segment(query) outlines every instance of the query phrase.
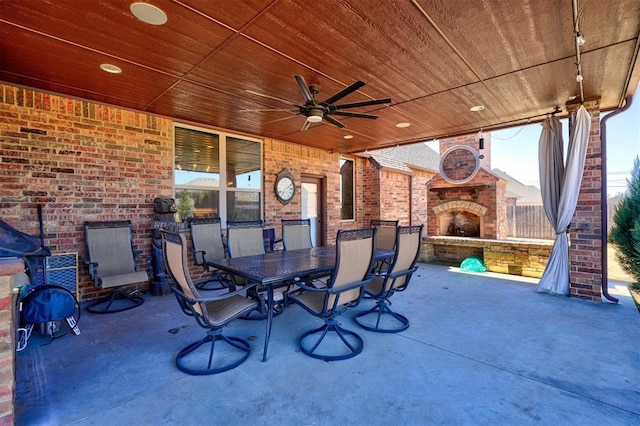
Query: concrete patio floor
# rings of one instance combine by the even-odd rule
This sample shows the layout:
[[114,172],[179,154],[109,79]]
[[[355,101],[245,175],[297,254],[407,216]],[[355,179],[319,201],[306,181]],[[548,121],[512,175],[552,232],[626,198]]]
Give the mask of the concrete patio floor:
[[[253,336],[251,357],[240,367],[218,375],[194,377],[180,372],[173,363],[178,350],[204,336],[205,331],[181,312],[173,296],[145,296],[147,302],[136,310],[104,315],[82,313],[79,336],[67,335],[51,342],[35,331],[26,349],[16,354],[16,425],[24,425],[384,425],[625,425],[640,424],[640,316],[624,284],[610,286],[610,293],[620,299],[620,304],[588,302],[534,292],[536,280],[490,273],[474,274],[435,264],[421,264],[406,292],[394,295],[392,308],[410,318],[411,328],[399,334],[378,334],[362,330],[352,321],[353,309],[341,316],[342,325],[360,333],[366,343],[363,353],[353,359],[331,363],[309,358],[298,350],[298,335],[320,323],[297,305],[275,318],[267,362],[261,362],[265,322],[235,320],[225,332],[245,338]],[[367,299],[358,309],[371,306]]]

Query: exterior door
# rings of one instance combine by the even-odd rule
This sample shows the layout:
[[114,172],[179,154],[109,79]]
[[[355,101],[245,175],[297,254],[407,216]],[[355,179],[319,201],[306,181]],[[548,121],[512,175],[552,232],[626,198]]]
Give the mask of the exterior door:
[[302,219],[310,219],[311,227],[311,238],[313,246],[315,247],[324,245],[324,224],[325,210],[324,212],[323,178],[314,176],[303,176],[301,180],[301,195],[302,199],[301,212]]

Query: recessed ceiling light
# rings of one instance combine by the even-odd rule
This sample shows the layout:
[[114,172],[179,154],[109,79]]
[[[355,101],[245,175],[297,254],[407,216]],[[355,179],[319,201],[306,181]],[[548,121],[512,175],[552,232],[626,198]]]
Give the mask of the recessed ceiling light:
[[114,74],[120,74],[123,72],[121,68],[117,66],[112,64],[105,63],[100,65],[100,67],[103,71]]
[[577,95],[571,95],[573,96],[569,96],[568,100],[571,101],[575,100],[577,97]]
[[146,23],[153,25],[163,25],[167,22],[168,18],[164,11],[157,7],[148,3],[140,2],[135,2],[130,5],[130,10],[133,15],[138,19]]
[[472,106],[470,109],[470,111],[476,112],[481,111],[485,109],[484,105],[475,105],[477,106]]
[[405,128],[410,126],[410,123],[406,122],[399,122],[401,123],[397,123],[396,126],[398,128]]
[[344,135],[343,138],[346,139],[352,139],[353,137],[353,135]]

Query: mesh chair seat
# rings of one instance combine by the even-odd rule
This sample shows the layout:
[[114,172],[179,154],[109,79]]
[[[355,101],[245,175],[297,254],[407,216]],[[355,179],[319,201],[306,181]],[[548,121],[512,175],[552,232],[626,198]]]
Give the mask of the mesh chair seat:
[[226,250],[223,243],[220,218],[189,218],[188,221],[191,232],[193,255],[195,263],[213,274],[212,278],[195,284],[199,289],[206,290],[218,290],[228,285],[226,275],[224,272],[211,267],[207,263],[208,260],[226,258]]
[[[397,220],[371,220],[371,227],[377,228],[376,235],[376,240],[375,245],[376,249],[391,251],[395,249],[396,231],[399,221]],[[378,273],[382,272],[388,268],[390,263],[386,260],[378,260],[375,269]]]
[[324,320],[324,326],[305,332],[299,339],[299,344],[301,351],[311,357],[328,361],[341,360],[351,358],[361,353],[364,345],[363,339],[356,333],[341,326],[337,320],[337,316],[348,307],[357,305],[361,300],[363,292],[362,288],[370,284],[372,280],[370,276],[374,251],[374,239],[375,229],[342,230],[337,233],[336,253],[336,265],[326,287],[318,288],[302,283],[298,284],[303,293],[293,293],[289,296],[290,300],[301,306],[309,313]]
[[303,249],[312,248],[311,233],[311,224],[310,219],[284,219],[281,221],[282,227],[282,240],[284,249],[288,251]]
[[210,297],[201,297],[188,272],[188,260],[186,242],[183,234],[172,233],[162,230],[163,249],[167,270],[172,279],[170,285],[180,307],[184,313],[194,318],[200,326],[207,329],[207,335],[202,339],[190,344],[181,350],[176,357],[176,365],[179,370],[191,375],[207,375],[220,373],[235,368],[244,362],[250,355],[251,347],[248,341],[239,337],[227,336],[223,333],[223,328],[233,320],[257,309],[258,305],[256,301],[244,296],[245,288],[235,291],[226,288],[223,293]]
[[385,333],[395,333],[405,330],[409,327],[409,320],[404,316],[391,310],[389,298],[396,292],[406,290],[412,275],[417,269],[416,264],[419,254],[421,242],[422,225],[418,226],[397,227],[395,242],[396,252],[388,270],[376,276],[372,282],[365,289],[365,293],[376,300],[376,304],[371,309],[357,313],[354,319],[362,328],[371,331]]
[[[87,255],[85,262],[88,266],[90,275],[96,287],[105,289],[110,288],[115,289],[109,296],[99,299],[88,306],[87,311],[94,313],[108,313],[119,312],[140,306],[144,301],[141,297],[132,296],[121,288],[127,285],[149,281],[148,271],[138,271],[136,259],[141,253],[134,251],[132,238],[131,223],[128,219],[123,221],[85,222],[85,236]],[[149,271],[151,269],[149,257],[146,260]]]

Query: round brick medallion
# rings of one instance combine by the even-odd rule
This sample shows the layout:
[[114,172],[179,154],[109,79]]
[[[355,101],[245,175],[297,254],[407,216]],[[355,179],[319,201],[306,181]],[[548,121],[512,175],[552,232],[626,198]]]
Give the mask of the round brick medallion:
[[478,172],[480,165],[480,160],[477,153],[473,148],[466,146],[453,146],[446,151],[441,157],[439,169],[442,176],[445,180],[451,183],[460,184],[465,183],[473,178]]

